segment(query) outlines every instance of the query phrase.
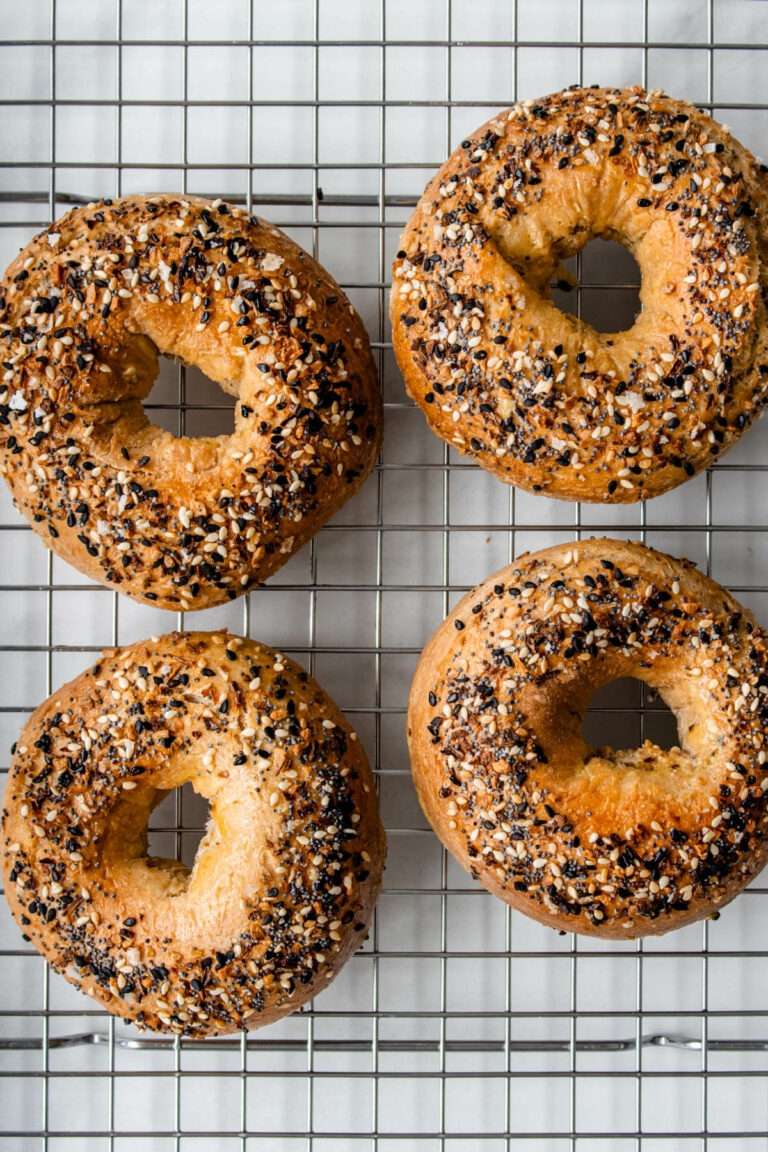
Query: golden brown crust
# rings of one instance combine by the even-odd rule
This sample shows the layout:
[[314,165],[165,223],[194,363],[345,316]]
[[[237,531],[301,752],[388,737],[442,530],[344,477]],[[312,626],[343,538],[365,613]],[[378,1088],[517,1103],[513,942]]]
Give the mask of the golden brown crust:
[[[332,277],[280,230],[236,207],[191,196],[131,196],[75,209],[35,238],[12,264],[0,285],[0,345],[5,371],[0,389],[0,459],[16,503],[48,546],[87,575],[133,597],[170,609],[199,609],[230,599],[271,575],[357,490],[376,462],[381,436],[381,399],[369,345],[361,321]],[[150,423],[141,404],[156,374],[158,352],[199,368],[237,398],[233,436],[178,438]]]
[[[644,90],[575,88],[501,112],[460,145],[430,183],[403,234],[395,264],[390,309],[395,353],[409,392],[439,436],[506,482],[566,500],[631,502],[660,494],[701,470],[730,447],[765,405],[768,392],[768,194],[758,163],[723,127],[690,104]],[[630,331],[606,335],[561,312],[548,297],[558,264],[596,235],[621,241],[635,254],[643,274],[641,314]]]
[[[145,1028],[196,1036],[261,1027],[296,1009],[324,987],[363,941],[381,885],[385,848],[373,777],[363,750],[343,715],[313,679],[292,661],[264,645],[219,633],[175,633],[107,652],[96,666],[53,694],[31,717],[16,747],[3,808],[2,859],[6,897],[28,940],[65,976],[109,1010]],[[166,793],[188,781],[211,803],[211,819],[190,873],[180,862],[147,858],[147,819]]]
[[[768,859],[766,736],[768,713],[768,651],[765,634],[731,595],[685,561],[677,560],[636,543],[592,539],[524,555],[465,596],[427,644],[417,668],[409,701],[408,735],[413,774],[422,808],[441,841],[484,887],[514,907],[555,928],[612,939],[662,933],[711,914],[736,896]],[[658,691],[677,717],[682,748],[663,751],[651,744],[625,752],[588,748],[581,734],[582,717],[596,688],[623,675],[642,679]]]

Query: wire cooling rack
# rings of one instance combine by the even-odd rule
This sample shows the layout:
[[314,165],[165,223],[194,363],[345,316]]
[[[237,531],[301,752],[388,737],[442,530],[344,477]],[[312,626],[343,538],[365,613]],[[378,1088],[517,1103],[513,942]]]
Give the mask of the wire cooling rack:
[[[717,920],[635,944],[586,940],[545,930],[486,895],[446,856],[417,809],[405,751],[404,712],[410,678],[421,647],[458,595],[523,550],[596,533],[636,538],[696,560],[768,622],[767,425],[758,426],[713,470],[643,507],[581,507],[509,490],[444,448],[406,397],[392,355],[386,312],[390,262],[401,226],[429,176],[454,146],[496,108],[579,81],[657,85],[709,108],[759,155],[768,137],[768,5],[757,0],[383,0],[355,4],[339,0],[163,0],[3,0],[0,4],[0,256],[5,264],[33,233],[75,203],[133,191],[183,190],[244,202],[283,227],[333,271],[360,310],[372,338],[385,396],[386,438],[382,462],[361,493],[269,585],[232,605],[182,618],[130,603],[88,582],[48,553],[0,493],[0,734],[7,749],[34,705],[109,646],[181,626],[231,628],[279,646],[310,667],[356,723],[377,771],[390,848],[385,884],[370,939],[329,990],[307,1010],[250,1037],[191,1043],[142,1035],[96,1010],[29,951],[4,908],[0,914],[0,1143],[4,1149],[268,1149],[272,1151],[382,1149],[734,1149],[768,1146],[768,887],[759,881]],[[623,250],[595,241],[573,267],[581,287],[558,302],[610,331],[631,323],[637,301],[636,266]],[[196,373],[165,365],[147,404],[154,420],[177,432],[225,431],[232,426],[231,402]],[[675,739],[670,715],[635,684],[619,682],[593,701],[584,732],[597,743]],[[191,860],[204,820],[198,799],[184,790],[165,801],[153,818],[152,850]]]

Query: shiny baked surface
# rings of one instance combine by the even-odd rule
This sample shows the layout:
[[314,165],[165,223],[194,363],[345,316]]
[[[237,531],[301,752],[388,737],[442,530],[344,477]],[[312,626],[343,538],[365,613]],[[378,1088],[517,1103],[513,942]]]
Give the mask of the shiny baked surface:
[[[765,728],[768,711],[768,649],[764,632],[732,596],[685,561],[679,561],[635,543],[604,539],[558,546],[523,556],[466,595],[430,640],[420,659],[409,698],[408,735],[414,781],[425,815],[456,859],[496,896],[548,925],[588,935],[629,938],[665,932],[715,912],[742,889],[768,859]],[[680,746],[665,751],[648,741],[637,749],[590,748],[581,734],[583,716],[596,689],[623,676],[641,679],[658,692],[677,718]]]
[[[27,939],[68,979],[109,1010],[145,1028],[196,1037],[258,1027],[292,1012],[326,986],[364,939],[380,887],[385,847],[372,773],[355,732],[317,682],[289,658],[262,644],[218,633],[177,633],[106,652],[95,666],[56,692],[36,710],[19,738],[4,799],[1,848],[6,897]],[[210,804],[210,818],[191,870],[179,861],[148,856],[147,826],[152,811],[168,792],[189,782]]]
[[[0,465],[18,506],[47,545],[87,575],[126,594],[164,608],[195,610],[233,599],[278,570],[359,487],[375,463],[381,437],[381,404],[376,372],[363,325],[335,280],[288,236],[243,208],[195,196],[129,196],[72,210],[32,241],[9,267],[0,287],[0,348],[5,365],[0,402]],[[158,353],[197,368],[237,399],[233,435],[178,437],[150,422],[142,404],[158,371]]]
[[[430,182],[403,233],[395,262],[390,306],[395,352],[409,392],[440,437],[507,483],[567,500],[631,502],[662,493],[695,475],[728,449],[760,411],[768,396],[768,183],[764,168],[723,127],[689,103],[639,89],[574,88],[504,110],[464,140]],[[551,280],[567,275],[561,265],[595,236],[619,241],[633,253],[642,271],[641,312],[627,332],[605,334],[558,309],[549,297]]]

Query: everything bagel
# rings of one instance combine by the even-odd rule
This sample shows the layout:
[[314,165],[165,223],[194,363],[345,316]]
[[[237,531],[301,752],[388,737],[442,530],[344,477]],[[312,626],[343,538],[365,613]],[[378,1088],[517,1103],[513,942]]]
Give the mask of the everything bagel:
[[[633,502],[662,493],[697,473],[728,449],[761,410],[768,395],[768,196],[765,170],[724,128],[692,105],[639,89],[575,88],[501,112],[460,145],[431,181],[405,229],[395,263],[390,310],[395,351],[408,391],[440,438],[506,482],[565,500]],[[550,300],[550,282],[559,265],[596,236],[619,241],[635,255],[642,272],[641,313],[629,331],[607,335],[560,311]]]
[[[364,938],[380,886],[385,847],[373,778],[362,748],[342,714],[314,680],[295,663],[266,646],[221,633],[176,633],[105,653],[97,665],[57,691],[32,715],[16,746],[3,808],[2,861],[6,897],[26,936],[61,974],[108,1009],[144,1028],[197,1037],[260,1027],[294,1010],[327,985]],[[188,782],[211,803],[211,817],[190,873],[180,861],[151,858],[147,853],[147,820],[167,792]]]
[[[5,371],[0,389],[0,463],[18,506],[47,545],[85,574],[130,596],[169,609],[199,609],[233,598],[275,572],[357,490],[375,463],[381,435],[381,404],[375,369],[361,321],[334,280],[286,235],[235,206],[188,196],[133,196],[74,209],[31,242],[11,265],[0,286],[0,345]],[[157,373],[157,352],[200,369],[237,400],[233,435],[179,439],[150,423],[142,405]]]
[[[765,634],[731,595],[692,566],[637,544],[604,539],[554,547],[521,558],[466,595],[427,644],[415,673],[408,710],[408,735],[413,775],[421,805],[436,833],[460,863],[490,892],[548,926],[593,936],[629,938],[662,933],[711,914],[736,896],[768,859],[768,770],[765,747],[768,716],[768,651]],[[625,751],[588,748],[580,727],[591,696],[602,685],[625,675],[643,680],[658,692],[676,715],[681,746],[665,751],[651,744]]]

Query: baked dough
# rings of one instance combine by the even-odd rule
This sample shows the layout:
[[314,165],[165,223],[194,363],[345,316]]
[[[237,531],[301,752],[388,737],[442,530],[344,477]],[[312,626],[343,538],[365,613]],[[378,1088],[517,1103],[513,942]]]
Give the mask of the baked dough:
[[[277,228],[225,202],[169,195],[127,197],[75,209],[35,238],[12,264],[0,286],[0,348],[5,369],[0,394],[0,464],[18,506],[47,545],[86,575],[130,596],[169,609],[201,609],[233,598],[274,573],[355,493],[376,462],[381,436],[381,400],[374,366],[362,322],[333,278]],[[200,369],[238,399],[232,436],[177,437],[150,423],[142,404],[157,373],[157,352]]]
[[[361,745],[342,714],[314,680],[294,662],[267,646],[222,633],[177,633],[105,652],[97,665],[54,693],[30,718],[16,746],[3,809],[2,860],[6,897],[25,935],[52,966],[106,1008],[146,1029],[198,1037],[260,1027],[293,1011],[325,987],[363,941],[380,887],[385,847],[372,774]],[[147,857],[147,821],[167,792],[189,781],[211,804],[210,819],[191,872],[179,861]]]
[[[575,88],[501,112],[460,145],[429,184],[403,234],[395,263],[390,309],[395,353],[408,390],[438,436],[507,483],[567,500],[633,502],[665,492],[706,467],[731,446],[762,409],[768,395],[768,198],[765,169],[721,126],[693,105],[640,89]],[[550,301],[550,283],[561,263],[596,236],[619,241],[633,253],[642,270],[641,313],[629,331],[608,335],[561,311]]]
[[[558,546],[521,557],[465,596],[425,647],[413,681],[408,714],[408,736],[414,780],[424,813],[449,851],[488,891],[546,925],[587,935],[622,938],[659,934],[712,914],[739,893],[764,865],[768,854],[766,726],[768,719],[768,650],[765,636],[750,613],[694,566],[637,544],[605,539]],[[681,746],[665,751],[649,743],[625,752],[587,747],[580,730],[591,695],[601,686],[624,675],[641,679],[658,692],[676,715]]]

